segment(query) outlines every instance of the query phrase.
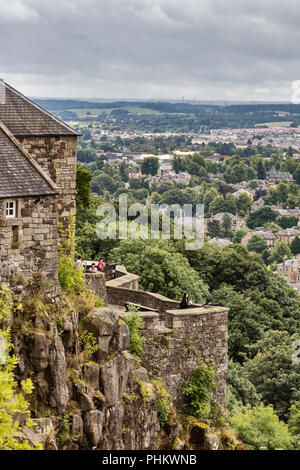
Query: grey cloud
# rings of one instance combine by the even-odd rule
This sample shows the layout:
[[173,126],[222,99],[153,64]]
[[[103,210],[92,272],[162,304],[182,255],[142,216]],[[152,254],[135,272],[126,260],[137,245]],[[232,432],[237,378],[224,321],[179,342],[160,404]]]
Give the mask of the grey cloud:
[[5,3],[12,5],[7,12],[0,2],[0,38],[2,46],[0,53],[1,72],[16,86],[30,95],[132,98],[178,98],[182,97],[204,99],[289,99],[291,82],[299,78],[299,30],[300,2],[296,0],[211,0],[16,0]]

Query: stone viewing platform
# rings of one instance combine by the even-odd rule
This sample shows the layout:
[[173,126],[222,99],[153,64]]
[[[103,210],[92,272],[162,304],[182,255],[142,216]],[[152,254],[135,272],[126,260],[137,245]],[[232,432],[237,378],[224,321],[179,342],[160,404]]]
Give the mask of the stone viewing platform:
[[228,327],[228,309],[223,307],[193,304],[187,309],[180,309],[180,302],[168,298],[162,295],[139,290],[137,275],[127,272],[124,266],[117,265],[115,268],[114,279],[109,268],[103,273],[86,273],[85,276],[88,286],[94,290],[105,302],[107,306],[122,317],[129,315],[125,306],[129,303],[149,309],[144,311],[136,309],[144,322],[143,335],[145,339],[142,357],[142,363],[154,377],[160,376],[165,383],[175,405],[180,408],[184,405],[181,390],[185,382],[201,362],[214,363],[216,374],[216,388],[214,392],[214,397],[221,407],[225,407],[228,341],[227,333]]

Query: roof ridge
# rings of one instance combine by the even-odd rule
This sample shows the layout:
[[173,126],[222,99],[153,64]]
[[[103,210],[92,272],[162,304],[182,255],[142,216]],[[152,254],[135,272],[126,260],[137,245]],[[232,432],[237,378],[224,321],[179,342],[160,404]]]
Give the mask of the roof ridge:
[[8,138],[13,144],[22,154],[25,158],[46,182],[51,188],[53,190],[57,193],[58,193],[58,189],[56,185],[48,175],[40,166],[35,160],[24,148],[21,144],[0,119],[0,129]]
[[80,134],[67,124],[39,105],[29,98],[24,95],[20,92],[4,81],[5,87],[6,87],[33,106],[44,113],[58,123],[70,131],[75,135],[80,135]]

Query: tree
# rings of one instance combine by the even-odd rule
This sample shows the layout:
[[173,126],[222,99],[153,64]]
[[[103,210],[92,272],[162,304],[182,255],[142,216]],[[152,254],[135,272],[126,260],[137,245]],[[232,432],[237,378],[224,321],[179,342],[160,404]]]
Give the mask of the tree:
[[184,291],[188,291],[192,302],[204,303],[208,296],[208,287],[200,278],[194,269],[191,268],[187,260],[184,256],[177,252],[172,243],[166,240],[135,240],[127,239],[121,241],[119,245],[110,253],[110,257],[111,262],[117,262],[124,265],[130,272],[134,272],[140,276],[139,282],[142,289],[158,293],[177,300],[181,300]]
[[295,255],[299,254],[300,252],[300,237],[298,236],[296,236],[293,240],[290,245],[291,252]]
[[255,234],[255,235],[252,236],[248,242],[247,247],[248,250],[254,252],[258,253],[262,253],[264,250],[268,248],[268,246],[265,240],[260,236]]
[[298,218],[294,216],[283,216],[277,219],[277,223],[280,227],[284,229],[291,228],[297,226],[298,220]]
[[249,214],[249,215],[246,222],[248,227],[251,229],[261,226],[268,222],[275,222],[277,218],[277,213],[267,206],[265,206],[261,208]]
[[[234,400],[231,399],[236,407],[240,408],[244,406],[258,406],[261,400],[261,396],[257,393],[254,385],[250,381],[248,377],[247,372],[244,367],[240,364],[230,360],[228,366],[227,385],[230,389],[230,393],[234,398]],[[232,408],[230,411],[234,411]]]
[[295,181],[297,185],[300,185],[300,168],[298,168],[295,173]]
[[289,247],[286,243],[282,242],[276,241],[274,246],[270,251],[270,255],[269,262],[272,263],[282,263],[285,256],[289,259],[293,258],[292,257],[292,253]]
[[261,159],[260,159],[257,166],[257,176],[259,180],[263,180],[266,179],[266,173],[264,165]]
[[149,175],[156,175],[159,168],[159,161],[158,157],[148,157],[143,160],[141,167],[142,174]]
[[259,449],[273,450],[278,449],[289,450],[293,449],[293,440],[286,424],[280,421],[278,417],[270,406],[266,407],[261,403],[259,406],[239,412],[230,419],[230,422],[233,428],[237,433],[237,437],[251,450],[261,450]]
[[234,235],[232,229],[232,221],[230,216],[228,215],[230,214],[224,214],[220,228],[220,235],[225,238],[230,238],[228,239],[232,240]]
[[111,194],[113,194],[116,190],[118,187],[118,182],[111,176],[107,174],[103,173],[100,174],[100,175],[96,177],[96,180],[99,184],[102,190],[102,192],[107,191]]
[[290,430],[293,435],[300,436],[300,401],[298,401],[292,405],[290,409],[290,413],[289,422],[288,422]]
[[76,202],[77,206],[88,207],[90,199],[91,191],[91,182],[93,178],[92,174],[89,170],[85,169],[79,164],[77,165],[76,186]]
[[220,222],[216,220],[212,220],[207,223],[207,235],[211,238],[218,238],[220,235]]
[[292,359],[293,350],[292,345],[294,341],[298,339],[297,335],[291,336],[287,331],[273,331],[271,330],[266,332],[260,340],[249,346],[249,351],[253,358],[248,359],[244,364],[249,380],[255,385],[257,393],[261,394],[263,402],[268,405],[272,404],[275,411],[281,419],[288,419],[289,415],[289,410],[292,404],[300,400],[299,380],[300,364],[293,363]]
[[239,215],[241,216],[245,216],[251,209],[251,205],[252,201],[250,197],[246,193],[242,193],[237,199],[236,202],[236,206],[238,210]]
[[233,241],[235,243],[241,243],[241,241],[248,232],[248,230],[246,229],[240,229],[235,231]]

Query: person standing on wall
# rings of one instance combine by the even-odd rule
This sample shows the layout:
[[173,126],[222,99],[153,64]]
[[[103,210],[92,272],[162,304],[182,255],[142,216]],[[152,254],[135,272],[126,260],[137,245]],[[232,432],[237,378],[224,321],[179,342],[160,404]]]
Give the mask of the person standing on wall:
[[97,266],[98,271],[104,272],[106,264],[105,263],[103,259],[104,258],[100,258],[100,259]]

